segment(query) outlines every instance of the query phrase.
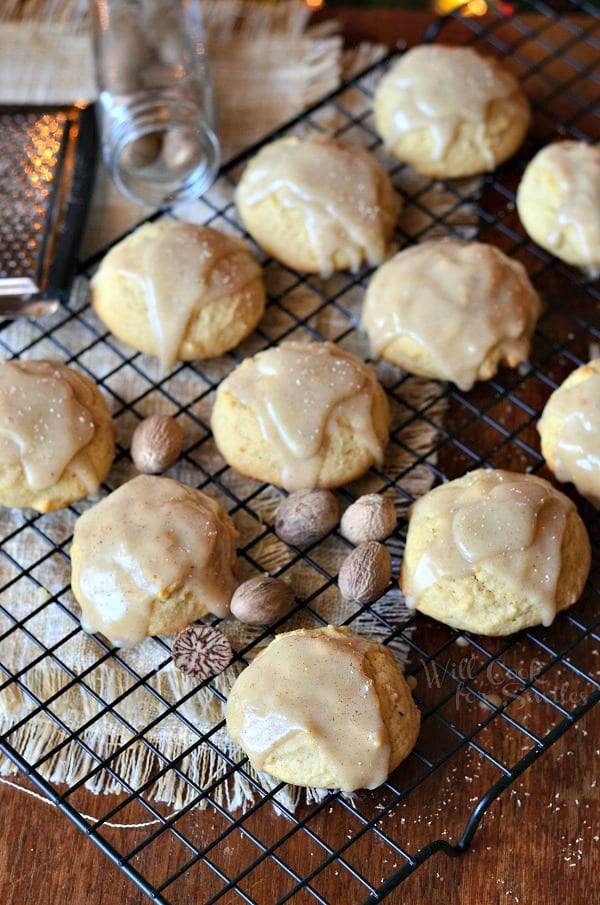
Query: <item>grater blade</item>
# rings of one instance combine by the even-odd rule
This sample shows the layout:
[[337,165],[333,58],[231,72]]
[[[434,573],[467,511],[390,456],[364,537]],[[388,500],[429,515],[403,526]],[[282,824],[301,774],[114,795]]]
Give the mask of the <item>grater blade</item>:
[[96,136],[92,108],[75,105],[66,108],[0,107],[0,202],[2,213],[0,220],[0,317],[33,317],[50,313],[66,300],[76,252],[90,195],[95,158]]

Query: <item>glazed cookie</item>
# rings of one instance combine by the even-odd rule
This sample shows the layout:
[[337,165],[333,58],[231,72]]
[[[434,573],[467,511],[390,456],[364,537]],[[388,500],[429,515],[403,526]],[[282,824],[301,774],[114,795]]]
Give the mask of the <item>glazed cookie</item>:
[[565,262],[588,269],[596,276],[600,271],[600,146],[574,141],[560,141],[545,147],[529,162],[519,185],[517,195],[517,210],[523,226],[534,242]]
[[229,695],[226,714],[227,728],[232,739],[243,748],[254,768],[294,785],[347,791],[380,786],[413,749],[420,728],[420,715],[407,684],[389,649],[381,644],[358,637],[345,628],[328,626],[313,630],[301,630],[279,635],[238,677]]
[[357,270],[362,263],[377,265],[385,259],[400,208],[400,201],[386,172],[371,153],[362,147],[347,144],[332,138],[320,136],[303,140],[293,137],[279,139],[267,145],[248,164],[239,183],[236,197],[240,215],[248,231],[262,248],[276,259],[294,269],[326,276],[337,270]]
[[407,605],[455,628],[484,635],[502,636],[539,624],[549,626],[557,613],[573,604],[581,594],[590,568],[591,548],[585,527],[573,503],[546,481],[534,475],[479,469],[428,492],[412,506],[400,581]]
[[493,170],[515,152],[522,142],[529,126],[530,110],[528,101],[514,76],[503,68],[495,59],[481,56],[472,48],[437,45],[421,45],[406,52],[378,83],[374,99],[375,123],[385,145],[397,158],[410,165],[420,174],[442,179],[466,177]]
[[112,248],[103,259],[91,283],[93,304],[98,316],[116,337],[136,350],[158,357],[166,370],[176,362],[216,357],[233,348],[251,333],[261,318],[265,305],[265,293],[261,269],[245,240],[224,234],[214,229],[169,219],[162,219],[156,222],[144,224]]
[[76,522],[71,550],[73,594],[81,607],[81,625],[87,632],[101,634],[116,646],[133,647],[148,636],[170,634],[209,613],[227,616],[232,595],[237,585],[237,558],[235,548],[238,535],[232,520],[219,503],[198,490],[166,477],[142,475],[126,483],[83,514]]
[[77,500],[96,493],[111,467],[115,454],[113,421],[100,390],[87,376],[59,362],[39,360],[0,361],[0,504],[8,507],[33,508],[43,513],[63,508]]
[[217,391],[211,422],[216,445],[227,463],[245,476],[293,491],[313,487],[336,487],[357,479],[375,463],[381,464],[389,435],[389,409],[386,397],[373,369],[355,356],[328,342],[289,342],[261,352],[243,362],[222,382]]
[[369,338],[373,355],[386,359],[411,373],[453,382],[463,390],[469,390],[476,381],[492,378],[502,361],[513,367],[528,359],[530,340],[541,309],[541,302],[522,265],[506,256],[496,247],[482,243],[443,239],[423,243],[403,250],[379,268],[370,281],[363,304],[362,326]]
[[548,465],[560,481],[573,483],[581,495],[589,499],[595,506],[600,508],[600,359],[595,359],[571,373],[549,398],[538,423],[542,453]]

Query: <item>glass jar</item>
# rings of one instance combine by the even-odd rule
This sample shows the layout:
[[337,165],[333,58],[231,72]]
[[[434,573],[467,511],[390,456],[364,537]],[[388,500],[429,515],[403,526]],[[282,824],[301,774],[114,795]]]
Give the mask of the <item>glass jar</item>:
[[200,197],[213,182],[219,167],[219,145],[214,126],[214,103],[199,0],[92,0],[92,11],[96,72],[99,92],[97,110],[103,158],[120,192],[138,202],[155,207]]

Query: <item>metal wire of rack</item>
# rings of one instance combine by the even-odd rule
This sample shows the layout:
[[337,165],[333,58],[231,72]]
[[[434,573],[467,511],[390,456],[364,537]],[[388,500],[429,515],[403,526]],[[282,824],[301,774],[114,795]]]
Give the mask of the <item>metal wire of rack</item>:
[[[322,890],[334,873],[347,901],[371,904],[382,900],[435,851],[464,852],[489,804],[600,699],[600,682],[592,654],[598,639],[600,584],[600,524],[596,510],[575,496],[592,538],[593,566],[583,599],[547,628],[536,628],[502,640],[464,634],[419,616],[398,618],[373,608],[388,643],[402,642],[424,722],[414,754],[379,789],[348,800],[336,793],[292,809],[276,802],[278,787],[268,788],[220,745],[218,729],[199,734],[185,713],[195,689],[173,705],[155,681],[170,659],[169,644],[156,638],[158,662],[150,674],[137,669],[98,639],[97,657],[82,670],[75,670],[64,652],[81,631],[69,596],[68,551],[74,520],[86,504],[72,506],[62,516],[9,513],[3,522],[0,612],[0,695],[18,691],[29,703],[27,714],[0,736],[0,752],[22,771],[155,902],[171,905],[188,900],[190,889],[203,889],[204,902],[282,903],[292,900],[333,905]],[[534,1],[535,17],[497,12],[482,19],[452,16],[439,20],[424,40],[468,44],[501,57],[521,80],[535,111],[530,134],[518,156],[476,185],[447,184],[443,212],[429,206],[431,184],[420,181],[407,190],[403,165],[386,160],[393,180],[401,184],[409,205],[424,217],[422,232],[399,233],[400,242],[414,241],[434,230],[459,234],[462,212],[474,213],[476,238],[495,244],[523,262],[545,302],[527,367],[507,371],[467,393],[436,382],[426,399],[416,403],[410,375],[386,371],[385,386],[396,415],[391,443],[403,453],[403,465],[391,477],[384,469],[371,475],[372,488],[391,491],[411,503],[406,487],[417,470],[438,483],[481,465],[547,474],[534,427],[547,397],[569,372],[598,353],[600,286],[533,245],[525,236],[514,210],[515,189],[525,165],[538,148],[558,136],[598,141],[600,18],[591,4],[573,4],[573,18]],[[60,357],[94,377],[111,402],[119,439],[119,454],[105,490],[118,486],[131,472],[127,440],[137,419],[154,410],[167,411],[180,418],[190,439],[176,476],[219,496],[234,516],[252,525],[251,538],[239,552],[249,569],[262,569],[260,540],[274,532],[260,517],[259,503],[266,488],[249,481],[241,490],[222,461],[214,468],[208,415],[218,381],[244,355],[293,335],[306,334],[347,344],[357,339],[357,310],[370,273],[339,275],[327,282],[296,274],[265,258],[270,294],[268,318],[244,348],[218,362],[182,364],[165,376],[151,360],[124,347],[104,331],[85,299],[74,299],[48,320],[0,324],[0,348],[4,356]],[[374,85],[396,54],[392,54],[298,118],[283,131],[327,130],[381,152],[370,113]],[[196,736],[185,756],[189,757],[208,745],[225,769],[203,784],[191,778],[183,759],[170,760],[149,734],[172,717]],[[204,201],[205,222],[240,233],[232,196],[238,174],[255,148],[229,163]],[[312,591],[301,604],[311,620],[323,622],[318,603],[337,583],[317,545],[304,553],[291,550],[283,577],[302,567],[313,575]],[[63,735],[62,741],[29,762],[21,754],[15,738],[41,714],[51,718]],[[92,823],[80,812],[78,792],[106,776],[122,790],[118,802]],[[65,789],[43,769],[74,746],[89,758],[89,772]],[[119,699],[105,700],[89,680],[102,664],[113,664],[127,674],[130,683]],[[109,758],[97,755],[90,730],[108,713],[128,737]],[[94,701],[98,712],[75,725],[56,710],[60,696],[76,686]],[[156,761],[152,776],[140,784],[124,780],[119,759],[138,744]],[[141,730],[123,717],[119,704],[141,688],[151,696],[157,711]],[[243,811],[231,811],[222,801],[221,788],[235,773],[242,773],[257,799]],[[55,666],[65,675],[62,687],[48,698],[37,697],[28,682],[31,669]],[[152,798],[153,786],[171,776],[188,790],[187,803],[174,812]],[[403,830],[415,788],[430,788],[431,815]],[[10,645],[30,644],[32,655],[22,670],[10,670],[1,653]],[[158,874],[145,856],[159,846],[171,848],[167,866]],[[49,618],[62,626],[53,644],[41,641],[38,625]],[[16,617],[10,600],[27,594],[34,601],[26,617]],[[156,822],[121,833],[112,828],[114,818],[131,823]],[[457,800],[451,816],[441,801],[450,782]],[[410,440],[425,427],[432,440],[425,451]],[[291,300],[297,289],[306,290],[312,302],[300,308]],[[100,255],[81,265],[81,274],[90,275]],[[368,608],[359,608],[348,621],[351,627]],[[223,697],[215,683],[205,682],[212,694]],[[348,487],[342,493],[347,501],[356,493]]]

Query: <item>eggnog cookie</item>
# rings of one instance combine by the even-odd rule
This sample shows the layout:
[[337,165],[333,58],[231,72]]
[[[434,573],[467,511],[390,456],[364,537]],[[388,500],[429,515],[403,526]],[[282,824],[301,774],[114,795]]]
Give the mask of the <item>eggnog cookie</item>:
[[93,304],[99,317],[116,337],[136,350],[158,357],[166,370],[176,362],[216,357],[233,348],[251,333],[261,318],[265,305],[265,293],[261,269],[245,240],[224,234],[211,228],[163,218],[157,222],[144,224],[112,248],[103,259],[91,283]]
[[225,617],[237,580],[237,559],[235,549],[238,534],[230,517],[219,503],[198,490],[166,477],[142,475],[126,483],[83,514],[76,522],[71,550],[73,594],[81,607],[81,625],[87,632],[103,634],[115,646],[132,647],[148,636],[173,633],[209,613]]
[[482,243],[444,239],[426,242],[403,250],[379,268],[370,281],[363,304],[362,326],[369,338],[373,355],[386,359],[413,374],[451,381],[464,390],[470,389],[476,381],[492,378],[502,361],[513,367],[528,359],[530,340],[541,309],[541,302],[522,265],[506,256],[496,247]]
[[573,483],[581,495],[589,499],[596,507],[600,507],[600,359],[595,359],[571,373],[549,398],[538,423],[542,452],[548,465],[560,481]]
[[506,635],[539,624],[549,626],[557,613],[573,604],[581,594],[590,568],[591,548],[585,527],[573,503],[546,481],[534,475],[479,469],[428,492],[412,506],[400,581],[407,605],[453,627],[475,633],[496,636]]
[[226,714],[227,729],[232,739],[242,747],[254,768],[294,785],[348,791],[379,786],[408,755],[415,745],[420,725],[420,715],[407,684],[389,649],[381,644],[358,637],[345,628],[328,627],[312,630],[301,630],[279,635],[238,677],[229,695]]
[[518,149],[529,127],[530,110],[528,101],[514,76],[502,67],[495,59],[481,56],[472,48],[437,45],[422,45],[408,50],[379,82],[373,99],[376,126],[386,146],[397,158],[410,165],[420,174],[437,178],[465,177],[493,170]]
[[267,145],[250,161],[243,174],[237,190],[237,203],[240,215],[248,231],[262,248],[279,261],[297,270],[329,276],[334,271],[348,269],[356,271],[363,262],[373,265],[381,263],[386,256],[400,207],[400,201],[385,170],[367,149],[324,136],[302,140],[293,136],[279,139]]
[[218,387],[211,422],[215,443],[227,463],[245,476],[293,491],[313,487],[336,487],[358,478],[374,464],[381,464],[389,435],[389,409],[386,397],[373,369],[355,356],[329,343],[290,342],[266,350],[242,362]]
[[44,513],[65,507],[74,501],[96,493],[111,467],[115,453],[113,422],[101,392],[87,376],[59,362],[40,360],[0,361],[0,504],[8,507],[33,508]]
[[565,262],[588,269],[596,276],[600,271],[600,146],[574,141],[560,141],[545,147],[529,162],[519,185],[517,195],[517,208],[522,224],[533,241]]

